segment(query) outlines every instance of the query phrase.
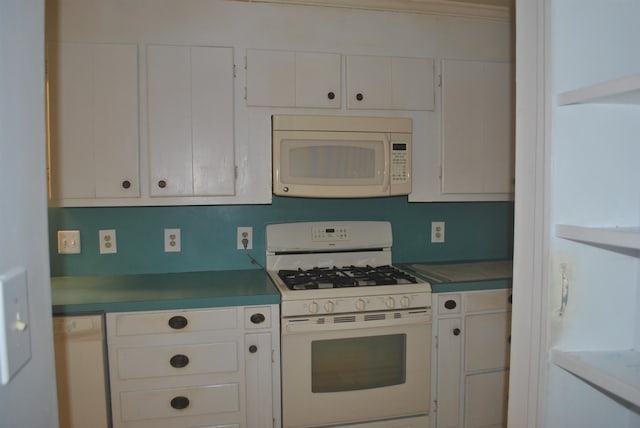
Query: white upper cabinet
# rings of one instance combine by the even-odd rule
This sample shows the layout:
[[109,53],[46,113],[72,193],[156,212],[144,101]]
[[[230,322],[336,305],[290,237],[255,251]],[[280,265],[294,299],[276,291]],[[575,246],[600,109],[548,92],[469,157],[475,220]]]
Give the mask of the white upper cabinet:
[[147,97],[150,176],[150,196],[204,196],[233,195],[235,191],[233,90],[234,81],[233,70],[233,48],[153,45],[147,47]]
[[248,49],[247,53],[246,90],[246,101],[249,106],[291,107],[330,108],[341,108],[341,58],[340,54]]
[[122,198],[139,197],[140,191],[138,160],[138,77],[137,46],[125,44],[57,43],[49,43],[47,51],[47,68],[49,103],[49,161],[50,193],[51,199],[63,203],[74,200],[93,200],[99,198]]
[[487,200],[500,199],[499,195],[511,195],[514,188],[514,135],[512,80],[512,71],[509,63],[450,60],[442,60],[442,154],[441,193],[446,194],[487,194]]
[[429,58],[413,58],[351,55],[346,57],[347,109],[422,110],[434,110],[434,60]]

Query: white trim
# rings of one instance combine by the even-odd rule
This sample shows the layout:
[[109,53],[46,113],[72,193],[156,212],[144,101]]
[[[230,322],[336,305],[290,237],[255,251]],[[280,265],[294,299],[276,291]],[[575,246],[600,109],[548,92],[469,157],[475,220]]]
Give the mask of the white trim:
[[485,5],[446,0],[230,0],[244,2],[294,4],[298,5],[345,8],[412,13],[474,18],[479,18],[500,21],[510,21],[512,14],[511,8],[500,6]]
[[548,245],[546,190],[546,132],[547,114],[546,83],[545,79],[547,58],[546,33],[546,0],[517,0],[516,13],[517,33],[516,54],[516,178],[514,236],[514,266],[513,289],[512,338],[508,423],[509,428],[536,428],[545,425],[542,414],[544,388],[546,377],[547,320],[545,315],[546,283],[546,257]]

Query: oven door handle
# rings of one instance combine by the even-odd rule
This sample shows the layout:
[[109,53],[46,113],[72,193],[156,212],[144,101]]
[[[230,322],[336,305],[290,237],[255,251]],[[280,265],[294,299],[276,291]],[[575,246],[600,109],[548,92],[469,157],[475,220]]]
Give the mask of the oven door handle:
[[427,326],[431,325],[431,314],[417,318],[386,320],[364,321],[328,323],[311,323],[307,320],[298,323],[289,321],[285,323],[282,334],[289,334],[315,332],[323,332],[362,329],[366,328],[395,327],[413,325],[422,325]]

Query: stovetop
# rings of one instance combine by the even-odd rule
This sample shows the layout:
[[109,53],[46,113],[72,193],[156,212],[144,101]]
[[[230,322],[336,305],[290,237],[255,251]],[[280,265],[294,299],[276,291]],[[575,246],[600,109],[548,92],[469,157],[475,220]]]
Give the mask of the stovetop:
[[368,287],[385,285],[414,284],[418,282],[415,277],[390,265],[378,266],[356,266],[352,265],[341,267],[315,267],[311,269],[298,269],[294,270],[284,269],[278,271],[278,275],[289,290],[310,290],[353,287]]
[[307,222],[266,225],[266,270],[281,294],[281,317],[332,314],[354,312],[401,310],[431,307],[431,288],[429,283],[392,265],[391,251],[392,239],[390,222],[352,221],[334,222]]

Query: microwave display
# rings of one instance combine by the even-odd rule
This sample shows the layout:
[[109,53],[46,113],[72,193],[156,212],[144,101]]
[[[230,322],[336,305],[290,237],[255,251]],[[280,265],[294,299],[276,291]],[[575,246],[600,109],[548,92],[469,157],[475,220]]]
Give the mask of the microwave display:
[[407,144],[405,143],[393,143],[392,148],[395,151],[406,151],[407,149]]

